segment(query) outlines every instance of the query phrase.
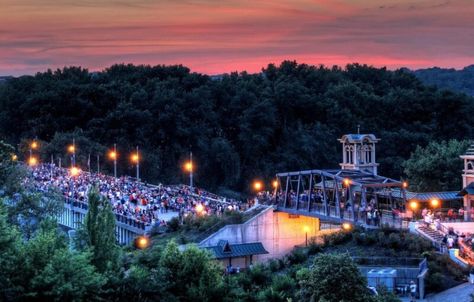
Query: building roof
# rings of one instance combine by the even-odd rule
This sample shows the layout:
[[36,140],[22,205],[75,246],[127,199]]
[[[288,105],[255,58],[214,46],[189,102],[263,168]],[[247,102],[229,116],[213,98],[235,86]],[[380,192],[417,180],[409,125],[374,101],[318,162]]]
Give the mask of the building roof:
[[381,139],[377,139],[374,134],[345,134],[347,135],[343,135],[341,139],[339,139],[340,142],[355,143],[359,143],[363,142],[364,139],[366,139],[371,142],[377,142]]
[[457,195],[459,196],[470,195],[474,195],[474,182],[472,183],[471,183],[460,191]]
[[466,155],[474,155],[474,144],[471,144],[469,148],[468,149],[467,148]]
[[216,246],[202,247],[208,250],[214,255],[216,259],[232,258],[263,254],[268,254],[268,251],[266,251],[261,242],[245,243],[235,244],[231,244],[226,240],[220,240]]
[[[406,191],[405,193],[407,201],[413,199],[422,202],[428,202],[434,199],[443,200],[455,200],[460,199],[457,191],[433,192],[414,192]],[[403,194],[401,190],[397,188],[393,188],[391,193],[392,197],[403,199]],[[389,196],[389,191],[385,190],[377,193],[385,196]]]
[[323,170],[309,170],[292,172],[280,173],[277,174],[277,177],[292,176],[304,175],[317,174],[323,175],[329,178],[326,181],[334,180],[343,181],[346,179],[350,180],[352,185],[368,187],[401,187],[403,184],[399,181],[378,175],[358,170],[340,169],[327,169]]

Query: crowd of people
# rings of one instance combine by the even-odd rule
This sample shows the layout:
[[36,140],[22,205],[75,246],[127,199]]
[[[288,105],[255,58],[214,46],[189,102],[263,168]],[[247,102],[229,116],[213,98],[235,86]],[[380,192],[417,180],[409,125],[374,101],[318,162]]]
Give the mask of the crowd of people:
[[52,164],[43,164],[32,167],[32,177],[28,179],[36,190],[45,191],[52,187],[58,188],[65,198],[87,203],[88,192],[92,185],[97,185],[100,194],[110,202],[115,213],[148,225],[164,224],[167,222],[162,219],[163,213],[170,211],[178,212],[180,218],[186,215],[202,215],[221,214],[226,210],[234,210],[239,211],[244,210],[245,204],[241,202],[220,197],[203,190],[182,185],[176,186],[152,185],[141,182],[129,177],[115,177],[102,174],[91,173],[83,171],[74,176],[69,169],[60,168]]

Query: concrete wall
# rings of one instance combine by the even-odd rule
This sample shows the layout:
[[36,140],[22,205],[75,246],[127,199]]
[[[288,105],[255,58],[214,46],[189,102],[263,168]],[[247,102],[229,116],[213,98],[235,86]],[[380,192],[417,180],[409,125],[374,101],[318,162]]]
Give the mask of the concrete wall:
[[254,255],[254,262],[259,262],[274,258],[280,258],[287,254],[297,245],[305,244],[306,234],[307,233],[308,238],[318,235],[319,227],[319,219],[311,217],[290,215],[291,214],[275,211],[270,207],[243,224],[226,226],[201,242],[199,246],[216,246],[219,240],[228,240],[231,244],[240,243],[261,242],[269,254],[263,255]]

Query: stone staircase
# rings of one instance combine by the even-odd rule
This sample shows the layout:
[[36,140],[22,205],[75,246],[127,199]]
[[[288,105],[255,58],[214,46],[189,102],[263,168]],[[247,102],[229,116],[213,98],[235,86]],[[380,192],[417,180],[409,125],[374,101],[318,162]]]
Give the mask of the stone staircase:
[[438,231],[426,226],[427,225],[419,225],[417,228],[418,232],[422,233],[422,235],[424,235],[434,243],[441,245],[444,237],[444,234],[439,231]]

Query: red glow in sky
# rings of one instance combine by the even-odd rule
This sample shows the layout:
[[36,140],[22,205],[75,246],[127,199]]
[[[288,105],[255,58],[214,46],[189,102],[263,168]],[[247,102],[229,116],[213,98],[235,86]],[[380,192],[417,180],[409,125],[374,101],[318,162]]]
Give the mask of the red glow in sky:
[[340,65],[356,62],[391,68],[403,67],[418,68],[435,66],[460,68],[474,63],[474,6],[471,0],[263,0],[4,0],[0,0],[0,75],[21,75],[73,65],[98,70],[116,63],[154,64],[184,64],[194,71],[212,74],[244,70],[256,72],[269,63],[278,63],[287,59],[309,64]]

